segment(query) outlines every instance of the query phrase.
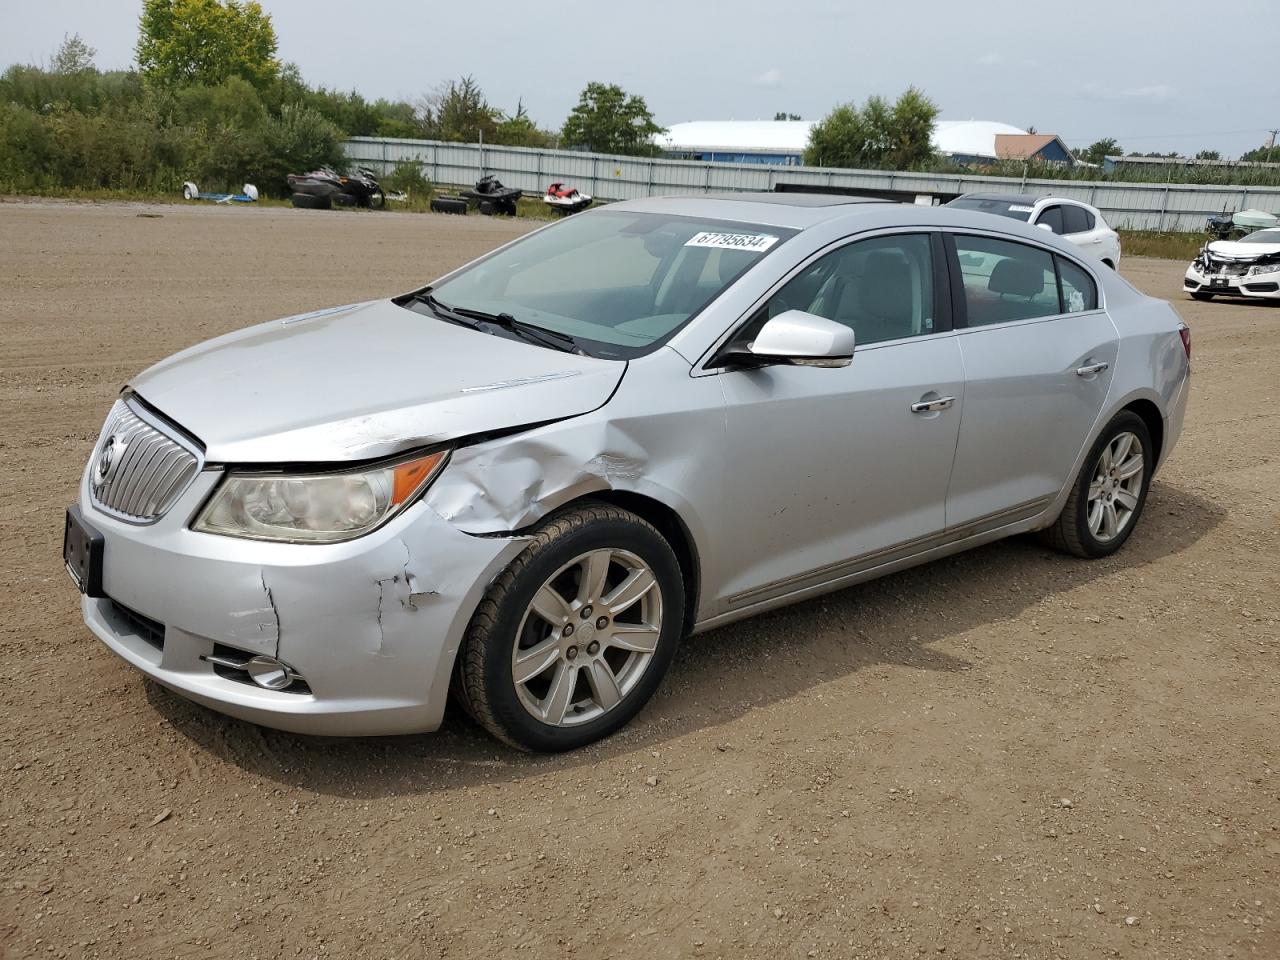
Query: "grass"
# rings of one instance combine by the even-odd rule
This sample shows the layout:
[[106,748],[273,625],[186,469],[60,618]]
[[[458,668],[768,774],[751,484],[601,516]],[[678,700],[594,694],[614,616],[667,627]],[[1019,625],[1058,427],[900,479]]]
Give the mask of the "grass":
[[1123,256],[1136,256],[1189,261],[1195,257],[1209,237],[1204,233],[1192,233],[1119,230]]
[[[179,190],[168,192],[156,192],[93,188],[89,189],[64,189],[10,193],[0,192],[0,203],[10,200],[29,198],[54,199],[94,203],[129,202],[173,205],[208,204],[204,201],[186,201]],[[407,201],[387,201],[386,210],[390,212],[424,213],[430,211],[430,199],[437,194],[457,194],[455,189],[434,190],[410,192]],[[540,197],[522,197],[518,202],[517,217],[521,219],[548,220],[555,219],[557,215],[543,203]],[[282,198],[262,197],[254,204],[229,204],[238,207],[261,206],[281,208],[291,206],[290,200]],[[337,209],[360,211],[358,207],[345,207]]]

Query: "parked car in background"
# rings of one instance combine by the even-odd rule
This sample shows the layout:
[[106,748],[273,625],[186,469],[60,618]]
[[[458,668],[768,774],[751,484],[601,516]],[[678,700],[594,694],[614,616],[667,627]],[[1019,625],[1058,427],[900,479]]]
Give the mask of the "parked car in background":
[[1015,534],[1038,530],[1052,546],[1086,559],[1113,555],[1137,528],[1151,480],[1182,432],[1190,367],[1190,333],[1169,303],[1148,297],[1062,239],[1025,224],[968,211],[795,193],[627,201],[562,219],[408,294],[259,324],[185,350],[133,378],[109,414],[65,519],[64,555],[88,626],[109,648],[157,682],[195,701],[247,720],[309,734],[386,734],[437,729],[449,692],[489,732],[526,750],[569,750],[608,735],[632,718],[655,691],[683,636]]
[[973,193],[964,195],[950,202],[947,206],[988,213],[1023,221],[1047,229],[1064,238],[1113,269],[1118,269],[1121,255],[1121,245],[1118,233],[1110,228],[1097,208],[1077,200],[1055,197],[1040,197],[1024,194],[997,194]]
[[1280,301],[1280,227],[1254,231],[1238,241],[1220,240],[1208,242],[1187,269],[1184,279],[1184,291],[1194,299],[1209,300],[1218,295],[1232,296],[1263,300]]

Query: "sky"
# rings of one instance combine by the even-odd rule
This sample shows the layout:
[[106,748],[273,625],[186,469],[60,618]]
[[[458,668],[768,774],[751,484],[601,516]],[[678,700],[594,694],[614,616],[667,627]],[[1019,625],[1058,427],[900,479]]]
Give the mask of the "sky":
[[[1269,128],[1280,127],[1280,84],[1275,41],[1280,4],[1273,0],[1232,0],[1229,21],[1214,19],[1215,5],[1198,0],[879,0],[771,0],[491,1],[473,5],[447,5],[416,0],[363,0],[341,4],[303,0],[260,0],[276,26],[281,60],[296,62],[309,82],[375,97],[414,99],[452,78],[473,75],[493,105],[513,112],[519,99],[539,125],[557,130],[587,82],[600,80],[642,95],[661,125],[693,120],[768,119],[780,110],[819,120],[833,105],[877,94],[893,97],[913,83],[939,104],[942,119],[1001,121],[1060,135],[1072,148],[1113,136],[1126,152],[1217,150],[1228,158],[1264,143]],[[140,0],[0,0],[0,65],[48,61],[66,34],[78,33],[97,50],[99,68],[125,67],[132,62]]]

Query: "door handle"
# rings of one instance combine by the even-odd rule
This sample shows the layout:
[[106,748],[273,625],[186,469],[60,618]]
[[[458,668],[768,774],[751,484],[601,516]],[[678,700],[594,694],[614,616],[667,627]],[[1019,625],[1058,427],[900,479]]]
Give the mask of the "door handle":
[[1095,362],[1080,367],[1076,369],[1076,375],[1083,377],[1088,377],[1104,371],[1109,368],[1109,363],[1105,362]]
[[1093,243],[1098,244],[1103,242],[1103,238],[1099,237],[1091,241]]
[[924,400],[911,404],[910,408],[913,413],[926,413],[939,411],[947,409],[954,405],[955,397],[941,397],[933,400]]

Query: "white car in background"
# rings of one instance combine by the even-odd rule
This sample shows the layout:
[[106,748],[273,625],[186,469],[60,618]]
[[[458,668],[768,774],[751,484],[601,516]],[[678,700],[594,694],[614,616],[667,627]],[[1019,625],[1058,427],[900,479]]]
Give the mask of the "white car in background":
[[1041,227],[1061,236],[1113,269],[1118,269],[1121,253],[1120,236],[1108,225],[1098,209],[1084,202],[1058,197],[1038,197],[1026,194],[1000,194],[973,193],[963,195],[946,205],[958,208],[989,213],[1018,220]]
[[1184,291],[1196,300],[1211,300],[1216,294],[1274,301],[1280,301],[1280,228],[1270,228],[1256,231],[1237,241],[1220,240],[1208,243],[1187,269],[1184,279]]

